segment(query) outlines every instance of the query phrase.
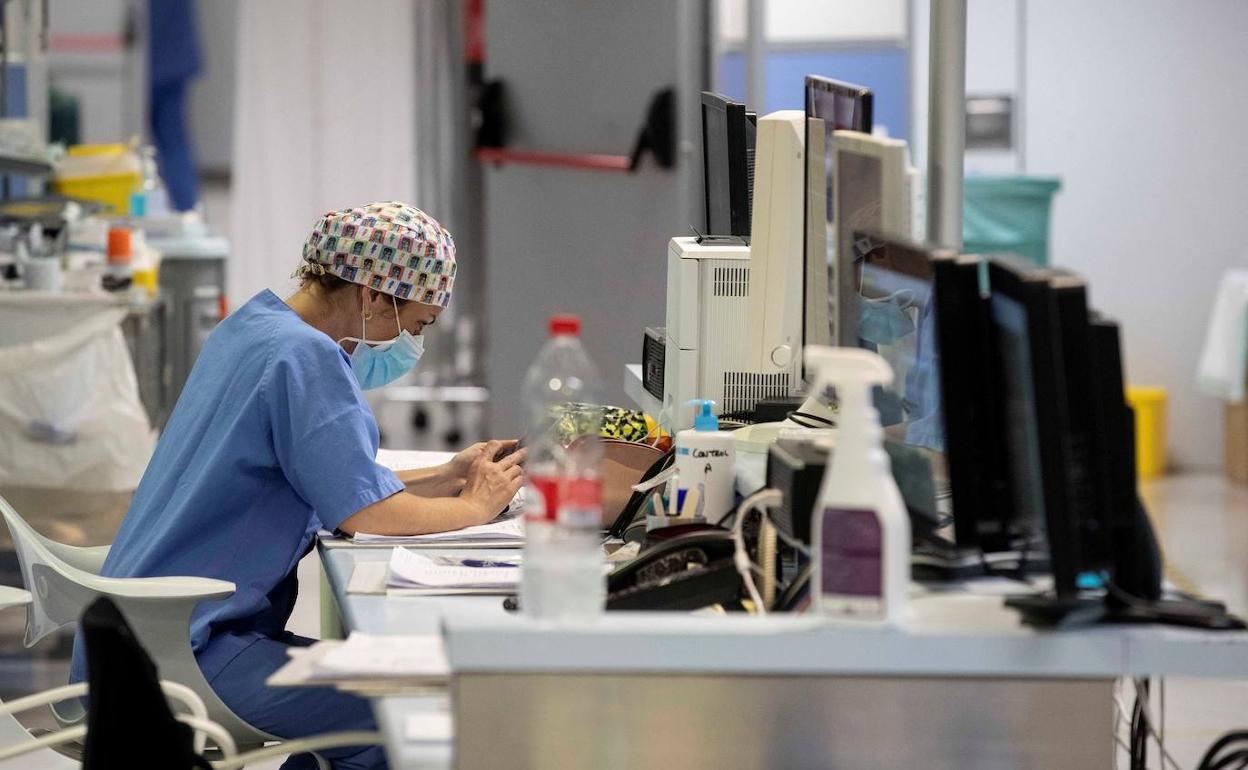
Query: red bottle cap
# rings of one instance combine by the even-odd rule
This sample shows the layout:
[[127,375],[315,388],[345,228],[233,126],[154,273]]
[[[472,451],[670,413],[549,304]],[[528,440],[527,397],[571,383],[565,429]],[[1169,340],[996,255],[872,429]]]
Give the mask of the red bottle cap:
[[577,315],[561,315],[551,316],[549,323],[549,331],[552,336],[579,336],[581,325],[580,319]]
[[107,259],[110,264],[128,264],[131,260],[132,254],[131,231],[126,228],[110,228],[108,232]]

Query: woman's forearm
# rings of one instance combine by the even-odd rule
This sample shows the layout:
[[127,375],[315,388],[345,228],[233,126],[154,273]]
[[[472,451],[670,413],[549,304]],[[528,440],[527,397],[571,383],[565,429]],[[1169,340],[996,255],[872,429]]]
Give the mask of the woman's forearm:
[[456,493],[458,489],[449,477],[449,469],[447,465],[397,471],[396,475],[407,488],[409,492],[422,497],[448,497]]
[[425,498],[406,492],[400,492],[360,510],[339,525],[339,530],[348,535],[354,535],[359,532],[390,536],[416,535],[455,530],[482,523],[489,518],[478,503],[462,498],[451,497]]

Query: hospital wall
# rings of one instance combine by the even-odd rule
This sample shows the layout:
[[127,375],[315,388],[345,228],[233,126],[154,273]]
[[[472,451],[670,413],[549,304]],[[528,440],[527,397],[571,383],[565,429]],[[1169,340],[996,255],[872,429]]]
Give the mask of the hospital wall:
[[[1223,419],[1222,404],[1197,392],[1193,377],[1217,283],[1225,268],[1244,265],[1248,254],[1248,222],[1243,203],[1248,170],[1248,145],[1242,138],[1248,119],[1248,92],[1235,83],[1243,67],[1243,30],[1248,29],[1248,4],[1231,0],[1180,3],[1169,0],[1042,0],[970,0],[968,12],[968,93],[980,88],[1021,92],[1023,104],[1022,170],[1029,174],[1060,176],[1063,186],[1054,203],[1051,238],[1051,260],[1089,277],[1093,305],[1123,323],[1128,378],[1133,383],[1165,386],[1170,394],[1169,432],[1172,463],[1186,468],[1215,467],[1221,462]],[[925,71],[915,73],[915,127],[924,125]],[[926,36],[925,2],[915,2],[916,31]],[[1026,53],[1019,67],[1013,60],[1020,19]],[[915,52],[916,70],[926,70],[926,46],[920,37]]]

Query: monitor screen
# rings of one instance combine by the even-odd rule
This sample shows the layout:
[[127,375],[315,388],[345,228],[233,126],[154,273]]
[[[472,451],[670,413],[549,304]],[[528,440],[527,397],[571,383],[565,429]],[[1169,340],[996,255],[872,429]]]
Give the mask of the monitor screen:
[[894,370],[893,385],[876,390],[875,403],[886,438],[895,478],[909,509],[925,514],[931,519],[945,519],[952,511],[942,399],[934,267],[930,255],[923,249],[892,242],[859,231],[853,233],[852,245],[859,257],[851,280],[857,345],[881,355]]
[[[837,230],[837,243],[829,258],[835,259],[835,253],[852,255],[852,262],[843,259],[833,263],[829,270],[829,290],[825,299],[829,306],[829,318],[835,320],[829,325],[834,329],[840,324],[839,335],[832,337],[833,345],[838,338],[848,344],[861,338],[858,327],[861,318],[854,311],[855,298],[860,294],[855,280],[861,278],[860,270],[870,244],[865,240],[856,241],[859,232],[883,232],[882,210],[883,198],[883,172],[880,158],[852,152],[841,152],[838,157],[839,177],[836,181],[836,189],[839,200],[838,206],[844,219],[843,226]],[[842,279],[835,277],[851,263],[859,274]]]
[[1016,529],[1038,537],[1045,532],[1045,510],[1044,471],[1041,454],[1041,436],[1036,388],[1035,366],[1032,357],[1032,342],[1027,309],[1021,301],[995,291],[990,300],[990,314],[999,369],[998,376],[1003,427],[1006,441],[1007,473],[1010,480],[1011,500]]
[[833,131],[852,130],[871,133],[873,93],[865,87],[815,76],[807,76],[805,83],[805,100],[807,163],[806,173],[805,248],[806,267],[804,285],[804,344],[838,344],[836,313],[814,312],[813,303],[827,303],[831,299],[827,288],[835,286],[835,257],[837,245],[832,235],[835,215],[833,189]]
[[870,134],[872,126],[873,93],[863,86],[812,75],[805,78],[805,104],[807,117],[820,118],[827,124],[828,140],[832,130],[854,130]]
[[753,125],[744,105],[713,93],[703,91],[702,98],[704,177],[707,234],[748,237],[750,233],[754,136]]

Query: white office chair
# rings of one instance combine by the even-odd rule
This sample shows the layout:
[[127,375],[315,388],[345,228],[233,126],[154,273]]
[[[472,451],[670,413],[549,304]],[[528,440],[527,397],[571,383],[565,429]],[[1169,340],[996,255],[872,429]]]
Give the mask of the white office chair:
[[[11,533],[26,586],[33,596],[28,612],[25,644],[29,647],[60,628],[76,624],[83,611],[95,598],[106,596],[114,601],[159,669],[162,680],[180,683],[194,691],[207,707],[208,718],[225,728],[238,746],[253,747],[280,740],[251,726],[232,712],[213,691],[200,670],[189,641],[190,614],[201,601],[228,598],[236,588],[228,581],[196,577],[114,578],[99,576],[108,547],[78,548],[46,539],[23,520],[6,500],[0,497],[0,510]],[[76,700],[54,706],[53,713],[63,727],[81,725],[86,714]]]
[[[215,742],[222,757],[211,764],[220,770],[236,770],[246,764],[292,753],[292,748],[299,752],[310,752],[342,746],[375,744],[381,740],[380,733],[359,731],[333,733],[289,743],[265,747],[241,755],[226,728],[208,719],[205,706],[195,693],[183,685],[162,681],[161,688],[167,698],[187,712],[175,714],[175,718],[194,729],[194,750],[202,754],[209,737]],[[20,757],[22,770],[66,770],[80,767],[77,761],[50,751],[64,744],[81,742],[86,736],[87,728],[85,723],[36,737],[27,732],[11,715],[69,698],[80,698],[88,694],[88,684],[81,683],[64,686],[22,698],[7,704],[0,702],[0,768]],[[142,746],[135,746],[136,761],[142,757]],[[318,763],[325,769],[329,766],[317,756]]]
[[[106,596],[113,600],[158,668],[162,681],[183,684],[205,704],[207,719],[223,728],[229,743],[216,742],[225,768],[242,767],[244,762],[285,754],[306,753],[339,746],[380,744],[381,734],[362,732],[334,733],[286,742],[251,726],[231,711],[206,681],[195,659],[189,640],[190,615],[201,601],[228,598],[236,586],[228,581],[196,577],[111,578],[98,575],[109,547],[77,548],[46,539],[24,521],[2,496],[0,510],[12,536],[25,583],[31,591],[25,638],[28,647],[61,628],[75,624],[88,605],[98,597]],[[85,728],[85,711],[73,695],[64,695],[47,703],[63,728]],[[329,766],[317,757],[323,768]],[[64,738],[58,745],[74,738]]]
[[[80,767],[77,761],[51,750],[61,745],[81,740],[85,734],[85,725],[37,736],[32,734],[15,718],[14,714],[69,698],[77,698],[87,694],[86,684],[77,684],[53,689],[8,703],[0,702],[0,765],[18,767],[11,761],[21,757],[20,766],[25,770],[64,770]],[[208,722],[206,709],[202,701],[190,689],[178,684],[161,682],[162,689],[169,698],[182,706],[195,721],[191,724],[198,730],[196,748],[202,750],[207,736],[230,738],[222,729]],[[28,591],[0,585],[0,610],[17,606],[31,606],[32,598]]]
[[[0,752],[9,747],[21,745],[34,739],[32,735],[14,718],[6,705],[0,700]],[[78,767],[78,763],[51,751],[43,751],[33,756],[25,756],[20,767],[30,770],[65,770]],[[27,591],[7,586],[0,586],[0,611],[7,608],[30,605],[31,597]],[[4,760],[0,759],[0,767],[5,766]]]
[[[67,699],[85,697],[89,691],[86,682],[63,686],[21,698],[6,704],[0,702],[0,725],[16,726],[16,732],[7,727],[0,727],[0,764],[22,757],[21,766],[25,770],[55,770],[80,767],[77,760],[44,750],[55,749],[65,744],[80,743],[86,737],[87,727],[82,724],[36,736],[28,732],[14,719],[13,714]],[[227,756],[233,756],[236,750],[228,732],[208,719],[205,706],[194,692],[182,685],[161,681],[161,688],[167,698],[187,712],[177,714],[176,719],[192,727],[195,732],[194,747],[197,752],[202,752],[209,737],[228,750]],[[141,756],[142,746],[135,746],[136,756]],[[36,757],[27,756],[39,751]]]

